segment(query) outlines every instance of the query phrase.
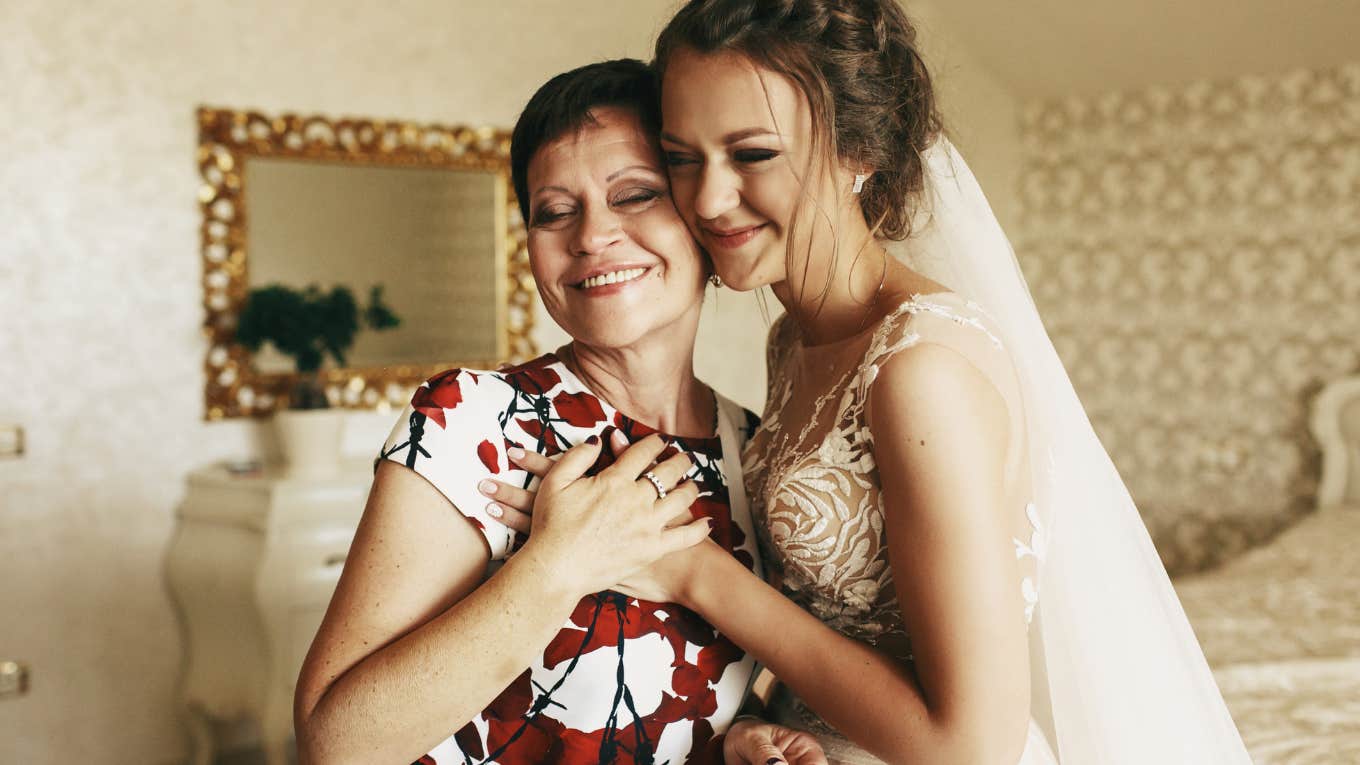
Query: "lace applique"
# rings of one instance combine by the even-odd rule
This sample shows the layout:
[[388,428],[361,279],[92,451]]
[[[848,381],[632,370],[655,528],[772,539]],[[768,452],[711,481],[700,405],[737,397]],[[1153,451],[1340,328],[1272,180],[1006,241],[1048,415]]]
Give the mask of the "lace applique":
[[[768,357],[772,364],[769,395],[762,423],[745,451],[745,469],[752,491],[752,507],[765,557],[789,597],[837,631],[877,646],[900,659],[911,660],[911,649],[896,598],[884,531],[884,509],[865,411],[871,388],[885,359],[923,340],[910,324],[916,315],[932,314],[978,331],[998,350],[1004,347],[988,326],[981,308],[948,295],[939,300],[917,297],[901,305],[875,329],[862,356],[839,375],[834,384],[801,409],[811,413],[785,416],[794,394],[799,361],[795,329],[786,318],[774,327]],[[1036,507],[1031,502],[1025,510],[1031,529],[1029,541],[1015,540],[1017,559],[1030,558],[1035,565],[1042,558],[1044,537]],[[1032,572],[1020,582],[1028,622],[1039,597]]]
[[[1013,539],[1017,561],[1029,557],[1034,560],[1035,571],[1046,556],[1046,537],[1036,504],[1032,502],[1026,506],[1025,513],[1032,530],[1030,540],[1027,544],[1018,539]],[[1038,602],[1039,594],[1034,575],[1026,575],[1022,580],[1022,594],[1025,604],[1025,617],[1026,623],[1032,622],[1033,612]]]

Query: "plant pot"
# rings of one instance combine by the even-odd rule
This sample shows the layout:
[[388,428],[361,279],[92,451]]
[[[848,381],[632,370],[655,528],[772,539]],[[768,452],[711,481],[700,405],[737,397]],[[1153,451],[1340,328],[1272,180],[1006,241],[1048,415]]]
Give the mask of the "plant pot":
[[282,410],[274,415],[275,430],[279,441],[282,456],[289,476],[301,478],[322,478],[335,476],[340,472],[341,440],[344,422],[343,409],[313,409],[309,410]]

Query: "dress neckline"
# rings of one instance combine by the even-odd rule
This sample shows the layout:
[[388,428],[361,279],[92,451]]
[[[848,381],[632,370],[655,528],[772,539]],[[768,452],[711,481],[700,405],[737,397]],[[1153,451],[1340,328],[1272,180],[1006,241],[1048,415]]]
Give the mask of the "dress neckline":
[[[571,369],[555,351],[550,351],[543,356],[552,365],[558,368],[564,381],[568,380],[580,391],[596,399],[605,410],[608,419],[612,425],[623,431],[633,441],[654,433],[658,433],[668,440],[684,446],[688,450],[709,453],[721,453],[721,439],[718,433],[708,436],[681,436],[662,431],[648,424],[632,418],[621,411],[605,398],[597,393],[578,376]],[[713,393],[716,413],[718,405],[717,391],[709,386]]]
[[859,345],[861,341],[878,331],[888,322],[894,320],[911,307],[933,299],[960,298],[955,292],[946,290],[932,293],[914,293],[878,320],[859,332],[841,339],[817,344],[809,345],[805,343],[800,329],[795,322],[795,330],[792,340],[793,349],[801,355],[817,356],[842,352],[848,347]]

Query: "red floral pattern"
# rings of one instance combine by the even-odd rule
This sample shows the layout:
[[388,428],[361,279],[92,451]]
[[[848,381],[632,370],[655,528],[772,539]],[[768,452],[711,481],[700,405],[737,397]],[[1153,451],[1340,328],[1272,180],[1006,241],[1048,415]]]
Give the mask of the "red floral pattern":
[[483,440],[477,447],[477,454],[479,459],[483,464],[491,473],[495,474],[500,472],[498,449],[490,440]]
[[[481,713],[420,760],[420,764],[513,763],[721,763],[721,748],[713,736],[730,725],[754,668],[750,658],[696,614],[676,605],[641,601],[608,590],[583,599],[540,657]],[[552,354],[504,372],[448,371],[430,380],[415,395],[404,420],[395,430],[381,456],[403,463],[427,477],[486,535],[495,556],[512,554],[523,541],[482,511],[486,503],[471,487],[487,475],[528,486],[528,476],[508,463],[503,450],[516,444],[552,456],[595,434],[605,439],[617,428],[634,441],[655,431],[633,421],[589,392]],[[718,439],[673,438],[667,455],[683,449],[696,463],[689,477],[702,489],[690,512],[715,520],[711,537],[749,567],[753,567],[754,543],[731,518]],[[613,456],[605,449],[592,472],[611,464]]]

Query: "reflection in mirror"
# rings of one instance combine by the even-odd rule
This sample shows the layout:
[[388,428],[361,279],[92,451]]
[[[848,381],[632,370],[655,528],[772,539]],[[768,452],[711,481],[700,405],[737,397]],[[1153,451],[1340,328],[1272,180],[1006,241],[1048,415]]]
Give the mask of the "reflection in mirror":
[[300,379],[289,360],[267,345],[255,354],[235,340],[238,317],[251,288],[279,284],[295,288],[345,286],[364,304],[374,286],[382,285],[384,301],[402,321],[399,330],[360,333],[342,368],[322,367],[319,383],[329,405],[362,408],[401,406],[419,383],[450,367],[487,367],[537,356],[531,336],[535,294],[525,243],[525,230],[509,180],[509,131],[379,120],[303,117],[204,107],[198,110],[202,280],[207,348],[205,359],[205,419],[266,415],[287,404]]
[[[383,286],[385,302],[402,318],[402,325],[390,331],[360,333],[347,360],[354,367],[418,364],[437,359],[493,359],[505,354],[498,340],[503,317],[497,288],[503,278],[504,248],[493,222],[500,215],[498,177],[491,172],[401,167],[360,166],[271,158],[251,158],[245,167],[249,214],[247,245],[250,256],[248,281],[251,288],[277,283],[293,287],[345,285],[362,300],[374,285]],[[266,373],[291,372],[292,362],[267,344],[253,359],[256,370]]]

